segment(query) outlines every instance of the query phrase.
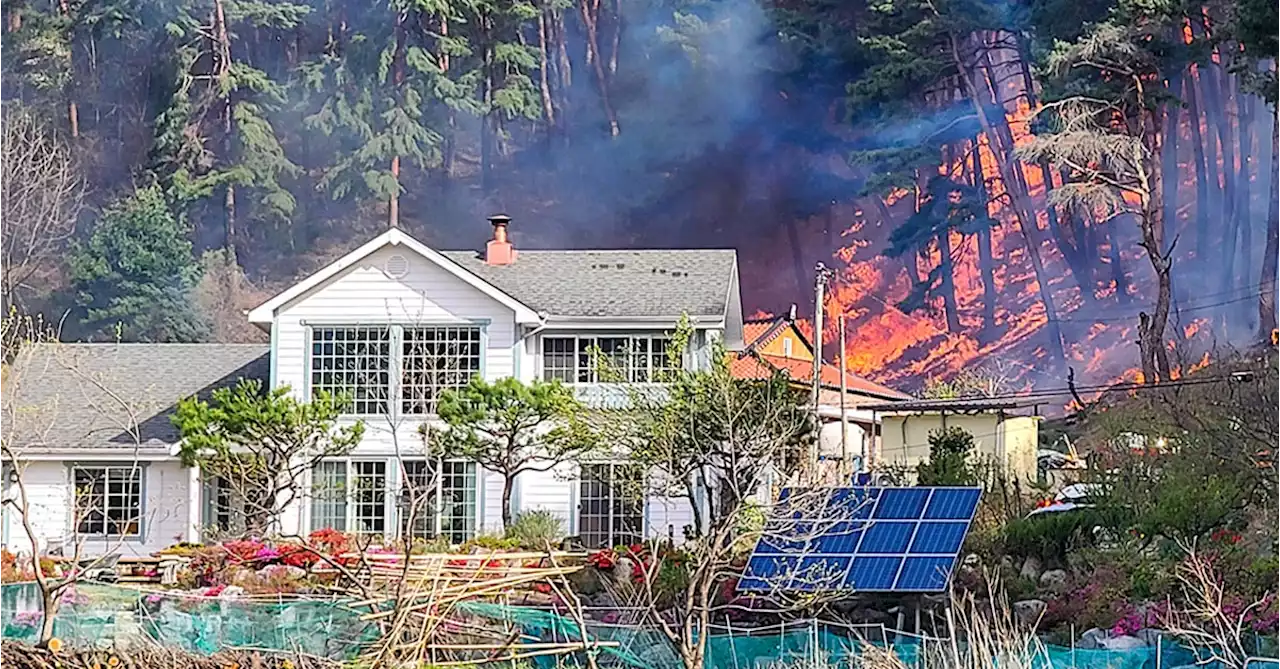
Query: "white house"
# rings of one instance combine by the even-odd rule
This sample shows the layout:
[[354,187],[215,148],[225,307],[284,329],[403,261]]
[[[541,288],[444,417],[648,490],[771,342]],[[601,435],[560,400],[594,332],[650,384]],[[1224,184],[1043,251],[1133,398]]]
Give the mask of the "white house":
[[[320,389],[341,390],[354,396],[352,421],[365,421],[365,438],[349,456],[320,463],[307,487],[314,493],[290,505],[280,521],[281,532],[303,534],[324,527],[389,536],[442,534],[456,542],[501,528],[501,478],[468,462],[426,459],[419,427],[429,420],[440,392],[466,383],[471,376],[558,379],[575,387],[591,403],[617,398],[616,386],[601,382],[586,352],[594,348],[612,356],[634,383],[647,383],[666,362],[665,346],[683,314],[697,331],[684,365],[708,365],[712,342],[721,338],[731,350],[742,346],[743,322],[736,255],[733,250],[516,250],[507,237],[509,218],[491,217],[495,235],[483,252],[432,250],[398,229],[389,230],[247,313],[249,320],[270,333],[270,345],[184,344],[82,344],[32,347],[13,362],[8,381],[5,439],[20,455],[17,470],[6,462],[5,495],[13,495],[18,470],[26,484],[40,540],[55,544],[76,536],[89,538],[88,549],[145,554],[180,540],[198,541],[204,528],[235,522],[225,514],[228,491],[180,464],[169,418],[178,400],[252,377],[307,398]],[[608,545],[638,536],[679,538],[693,517],[688,500],[659,497],[640,499],[621,480],[641,474],[620,461],[570,462],[551,471],[523,473],[516,481],[512,504],[516,510],[547,509],[561,518],[565,531],[590,546]],[[436,516],[408,524],[399,503],[407,486],[436,486]],[[13,550],[28,547],[20,518],[6,510],[2,542]],[[76,519],[75,508],[95,510]]]

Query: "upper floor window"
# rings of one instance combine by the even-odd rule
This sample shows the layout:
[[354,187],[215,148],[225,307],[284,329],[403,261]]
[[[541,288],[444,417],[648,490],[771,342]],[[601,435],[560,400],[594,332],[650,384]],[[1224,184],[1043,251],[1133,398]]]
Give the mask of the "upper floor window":
[[481,328],[477,326],[413,326],[369,327],[324,326],[311,328],[312,340],[310,364],[312,396],[318,391],[347,395],[352,403],[350,412],[359,415],[387,414],[398,401],[400,412],[406,414],[433,414],[444,390],[460,388],[481,372],[482,350]]
[[[543,378],[548,380],[557,379],[565,383],[596,383],[618,381],[637,383],[660,382],[666,373],[674,371],[669,355],[671,338],[662,336],[612,336],[582,337],[543,337]],[[592,355],[598,351],[598,357]]]

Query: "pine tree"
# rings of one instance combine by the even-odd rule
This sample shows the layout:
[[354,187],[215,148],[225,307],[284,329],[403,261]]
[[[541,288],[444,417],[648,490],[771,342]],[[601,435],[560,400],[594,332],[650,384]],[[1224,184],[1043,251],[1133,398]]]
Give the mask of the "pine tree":
[[275,225],[287,224],[297,204],[281,179],[299,174],[299,168],[286,156],[270,120],[271,112],[285,106],[285,86],[262,69],[254,66],[238,41],[241,35],[260,31],[275,35],[296,28],[311,8],[282,0],[183,0],[173,3],[166,22],[170,95],[166,108],[157,116],[155,141],[152,150],[152,168],[174,200],[208,208],[207,198],[221,195],[223,246],[234,256],[243,220]]
[[143,188],[107,208],[87,242],[75,246],[70,257],[71,281],[84,311],[82,325],[85,334],[92,337],[117,338],[127,341],[190,342],[204,340],[208,329],[195,312],[191,292],[199,278],[199,267],[194,258],[186,227],[182,224],[159,187]]

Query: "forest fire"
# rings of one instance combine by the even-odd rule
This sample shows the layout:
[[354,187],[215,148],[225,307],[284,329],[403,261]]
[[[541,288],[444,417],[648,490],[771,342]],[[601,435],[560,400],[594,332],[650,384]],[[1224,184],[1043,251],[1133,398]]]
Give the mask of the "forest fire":
[[[1020,383],[1062,382],[1071,366],[1088,382],[1143,381],[1144,375],[1136,365],[1139,311],[1150,311],[1156,283],[1144,250],[1138,246],[1138,226],[1104,211],[1072,211],[1048,204],[1049,191],[1064,187],[1068,172],[1022,161],[1012,164],[1016,187],[1009,190],[1001,173],[997,149],[985,132],[970,141],[952,143],[937,171],[951,182],[981,184],[988,194],[987,213],[997,224],[977,235],[950,230],[920,248],[889,258],[889,231],[927,206],[923,188],[894,190],[881,201],[855,211],[850,222],[841,224],[840,239],[857,239],[831,251],[840,266],[826,293],[824,340],[833,346],[841,313],[848,318],[843,346],[851,371],[906,390],[919,390],[930,377],[943,377],[993,361],[1005,363]],[[1252,299],[1243,274],[1222,291],[1199,298],[1189,292],[1176,307],[1164,339],[1174,361],[1171,379],[1208,366],[1210,352],[1243,310],[1225,313],[1219,298]],[[1193,139],[1217,131],[1209,117],[1193,120],[1188,113],[1179,120],[1176,135],[1197,150],[1182,149],[1177,153],[1178,189],[1193,193],[1203,172],[1203,158]],[[998,98],[1006,107],[1003,144],[1018,147],[1031,141],[1030,122],[1035,111],[1016,77],[1007,80]],[[1211,270],[1192,263],[1208,249],[1202,232],[1205,204],[1197,200],[1173,209],[1168,235],[1201,235],[1194,249],[1186,251],[1183,271],[1201,275]],[[1019,190],[1034,206],[1032,226],[1019,230],[1014,204]],[[1218,155],[1218,173],[1247,172],[1247,166]],[[1129,208],[1141,203],[1136,193],[1125,191],[1120,196]],[[1061,359],[1052,349],[1053,331],[1060,332]],[[1245,249],[1244,268],[1255,267]]]

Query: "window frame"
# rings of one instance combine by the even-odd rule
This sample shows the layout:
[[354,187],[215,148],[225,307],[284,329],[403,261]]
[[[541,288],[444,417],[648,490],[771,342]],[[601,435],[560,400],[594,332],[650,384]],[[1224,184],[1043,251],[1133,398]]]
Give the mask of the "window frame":
[[[125,462],[97,461],[95,462],[75,462],[67,463],[66,468],[69,501],[67,513],[69,517],[68,521],[69,534],[97,541],[118,541],[144,543],[147,539],[147,497],[148,463],[140,461]],[[103,533],[81,532],[77,506],[78,489],[76,483],[76,471],[94,469],[114,469],[131,470],[137,473],[138,512],[137,523],[137,534],[114,534],[105,532],[107,528],[107,521],[105,509],[103,515]],[[104,496],[109,496],[109,492],[104,492]]]
[[[377,457],[350,457],[345,458],[327,458],[315,464],[309,472],[306,518],[306,526],[313,532],[322,528],[316,526],[316,468],[322,465],[339,465],[345,487],[343,524],[345,533],[365,534],[356,530],[357,522],[354,476],[355,466],[366,463],[378,463],[384,466],[384,485],[381,491],[383,495],[384,530],[380,534],[385,540],[416,536],[412,528],[406,528],[407,517],[403,513],[400,501],[408,479],[408,463],[428,463],[436,501],[444,495],[443,474],[444,464],[460,464],[468,468],[474,499],[469,509],[472,519],[470,534],[463,541],[479,535],[483,520],[483,502],[482,469],[476,463],[462,459]],[[441,535],[442,511],[437,501],[431,523],[432,536]]]
[[[614,509],[617,502],[617,487],[613,482],[617,478],[615,472],[619,469],[627,467],[636,468],[642,488],[637,501],[639,508],[639,526],[635,531],[636,537],[641,541],[646,540],[649,518],[648,511],[647,478],[643,470],[636,464],[622,460],[594,460],[581,463],[578,468],[576,481],[574,487],[574,531],[579,540],[590,549],[601,548],[613,548],[625,532],[625,528],[617,527]],[[608,467],[609,477],[605,487],[609,496],[605,498],[608,511],[605,517],[607,526],[605,546],[588,545],[584,539],[583,516],[588,515],[599,517],[598,514],[584,514],[584,503],[583,486],[586,481],[585,467]]]
[[[653,364],[653,341],[665,341],[668,347],[674,344],[674,335],[670,332],[622,332],[602,331],[598,333],[585,334],[577,332],[561,334],[555,333],[543,333],[539,338],[537,360],[537,378],[544,381],[558,380],[563,384],[573,386],[626,385],[660,385],[664,382],[654,380],[656,369]],[[582,360],[592,345],[583,346],[583,341],[590,341],[598,346],[600,340],[627,339],[629,345],[634,346],[637,341],[644,341],[644,353],[629,349],[625,355],[632,361],[641,354],[647,363],[647,380],[638,381],[634,379],[632,366],[627,367],[627,381],[606,381],[600,379],[593,365],[584,366]],[[548,346],[549,341],[571,341],[570,351],[558,351],[558,355],[568,355],[573,362],[573,369],[555,368],[559,372],[568,371],[572,381],[568,381],[558,376],[548,376],[549,369],[547,364]],[[687,352],[682,358],[680,367],[675,369],[664,367],[660,369],[674,371],[687,368]],[[585,374],[589,380],[581,380]],[[661,355],[666,356],[666,350]]]
[[389,352],[388,383],[386,390],[385,411],[378,413],[345,412],[341,415],[346,418],[369,420],[427,419],[434,417],[435,413],[408,412],[403,410],[404,330],[441,328],[474,329],[478,331],[479,345],[479,367],[473,376],[487,377],[490,319],[472,319],[463,321],[393,322],[364,323],[345,320],[304,320],[300,323],[304,329],[303,386],[303,396],[309,400],[313,398],[317,387],[313,384],[315,331],[319,329],[383,329],[388,331]]

